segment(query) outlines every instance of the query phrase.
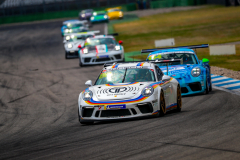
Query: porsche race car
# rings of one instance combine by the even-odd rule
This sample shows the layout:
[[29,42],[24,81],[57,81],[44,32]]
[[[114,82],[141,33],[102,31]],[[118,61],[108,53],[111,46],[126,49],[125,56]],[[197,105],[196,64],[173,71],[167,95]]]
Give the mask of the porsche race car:
[[64,37],[64,42],[63,40],[65,51],[65,57],[66,59],[71,58],[78,58],[79,53],[78,55],[79,48],[81,45],[82,47],[84,43],[87,38],[89,38],[94,37],[96,33],[99,33],[99,31],[92,31],[88,32],[85,32],[73,34],[66,34]]
[[110,62],[115,62],[124,61],[124,49],[122,45],[120,44],[124,43],[122,41],[116,42],[115,38],[111,35],[97,35],[97,36],[90,38],[86,39],[85,44],[84,42],[83,46],[78,46],[80,47],[79,54],[79,65],[80,67],[86,65],[102,64]]
[[176,47],[165,48],[151,49],[146,49],[142,50],[142,53],[150,53],[147,58],[147,60],[162,60],[167,62],[168,61],[174,59],[182,59],[182,64],[178,62],[169,63],[169,69],[168,71],[166,65],[162,64],[158,64],[158,65],[165,74],[168,72],[168,75],[178,80],[179,83],[181,87],[181,90],[182,96],[202,93],[204,94],[208,94],[212,89],[211,76],[211,72],[209,62],[209,60],[205,58],[203,60],[199,60],[196,54],[193,49],[202,48],[206,48],[210,45],[206,44],[201,45],[186,46]]
[[79,14],[79,19],[82,20],[90,20],[90,18],[92,15],[94,11],[92,10],[94,9],[85,9],[87,10],[82,10]]
[[83,32],[87,32],[89,29],[88,25],[88,21],[84,20],[83,21],[77,20],[67,20],[69,21],[65,21],[64,20],[63,25],[61,28],[61,32],[63,37],[65,34],[78,33]]
[[110,20],[117,19],[122,19],[123,17],[123,10],[122,12],[121,7],[117,7],[115,8],[111,8],[107,9],[108,13],[108,16]]
[[106,11],[96,11],[98,12],[93,12],[93,14],[90,19],[91,24],[96,23],[104,22],[108,22],[109,20],[109,18]]
[[175,109],[180,112],[182,107],[181,91],[180,86],[177,80],[166,75],[164,75],[160,68],[153,62],[130,62],[126,63],[117,63],[105,65],[95,83],[93,85],[91,79],[84,84],[89,87],[79,94],[78,103],[78,113],[80,124],[91,124],[97,121],[113,120],[151,116],[162,116],[166,114],[166,112]]

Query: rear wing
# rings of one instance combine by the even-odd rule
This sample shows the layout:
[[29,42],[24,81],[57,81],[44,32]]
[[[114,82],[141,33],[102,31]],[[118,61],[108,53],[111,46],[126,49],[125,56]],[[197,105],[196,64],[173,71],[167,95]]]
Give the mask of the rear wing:
[[86,32],[72,33],[68,33],[63,35],[66,36],[74,35],[75,36],[79,35],[92,34],[96,34],[101,32],[99,31],[88,31]]
[[[136,63],[142,62],[145,63],[152,63],[156,64],[161,63],[166,63],[167,65],[167,76],[168,74],[168,64],[174,62],[180,62],[180,64],[183,64],[183,60],[181,59],[172,59],[170,60],[156,60],[142,61],[135,61],[121,62],[119,64]],[[112,63],[106,63],[105,62],[104,67],[107,67],[112,66],[117,64],[119,63],[116,62]]]
[[202,48],[208,48],[209,46],[209,44],[200,44],[202,45],[197,45],[185,46],[173,47],[161,48],[147,49],[143,49],[142,48],[141,53],[148,53],[160,50],[168,49],[181,48],[193,49]]

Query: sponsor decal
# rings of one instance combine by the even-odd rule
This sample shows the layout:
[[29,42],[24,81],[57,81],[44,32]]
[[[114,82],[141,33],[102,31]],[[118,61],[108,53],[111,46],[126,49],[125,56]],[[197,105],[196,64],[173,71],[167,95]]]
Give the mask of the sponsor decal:
[[104,110],[115,109],[126,109],[126,105],[124,104],[120,105],[106,105],[104,106]]
[[143,66],[144,64],[145,63],[141,62],[136,65],[138,66]]
[[159,110],[158,110],[154,112],[151,114],[154,115],[158,114]]
[[132,83],[124,84],[106,84],[106,86],[124,86],[133,85],[138,83],[140,82],[130,82]]

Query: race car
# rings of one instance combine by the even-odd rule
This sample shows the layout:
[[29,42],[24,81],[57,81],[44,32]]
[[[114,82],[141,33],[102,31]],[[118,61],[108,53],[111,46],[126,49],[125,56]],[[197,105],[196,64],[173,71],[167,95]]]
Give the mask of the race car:
[[69,21],[65,21],[64,20],[63,25],[61,28],[61,32],[63,37],[66,34],[76,33],[85,32],[89,30],[88,26],[88,22],[86,20],[82,21],[78,20],[67,20]]
[[94,11],[92,10],[94,9],[85,9],[87,10],[82,10],[79,14],[79,19],[82,20],[90,20],[90,18],[92,15]]
[[182,107],[181,91],[180,86],[177,80],[166,75],[164,75],[160,68],[153,62],[129,62],[125,63],[120,63],[106,64],[102,70],[94,85],[90,79],[84,85],[90,86],[79,94],[78,103],[78,113],[80,124],[91,124],[97,121],[112,120],[133,118],[151,116],[164,116],[166,112],[175,109],[180,112]]
[[117,7],[115,8],[111,8],[107,9],[108,13],[108,16],[110,20],[117,19],[122,19],[123,17],[123,13],[121,9],[121,7]]
[[104,22],[108,22],[109,20],[109,18],[106,11],[100,11],[96,12],[93,12],[93,14],[90,19],[90,21],[92,24],[95,23]]
[[78,56],[79,46],[83,46],[84,43],[87,38],[89,38],[94,37],[96,33],[99,33],[99,31],[92,31],[88,32],[84,32],[75,34],[66,34],[64,37],[64,42],[63,40],[65,51],[65,57],[66,59],[71,58],[78,58]]
[[112,36],[117,34],[115,34],[111,35],[100,35],[90,38],[86,39],[86,40],[83,46],[78,46],[80,47],[79,54],[79,66],[81,67],[85,65],[103,64],[109,62],[115,62],[124,61],[124,49],[122,45],[120,44],[124,43],[122,41],[116,42],[115,38]]
[[147,60],[161,60],[168,61],[174,59],[182,59],[182,64],[177,62],[169,63],[169,69],[168,71],[166,65],[162,64],[158,64],[158,65],[165,74],[168,72],[168,75],[178,80],[179,83],[181,87],[181,91],[182,95],[183,96],[202,93],[207,95],[211,90],[212,92],[211,74],[209,62],[209,60],[205,58],[203,60],[199,60],[196,54],[193,49],[202,48],[206,48],[210,45],[206,44],[201,45],[185,46],[165,48],[151,49],[146,49],[142,50],[142,53],[150,53],[147,58]]

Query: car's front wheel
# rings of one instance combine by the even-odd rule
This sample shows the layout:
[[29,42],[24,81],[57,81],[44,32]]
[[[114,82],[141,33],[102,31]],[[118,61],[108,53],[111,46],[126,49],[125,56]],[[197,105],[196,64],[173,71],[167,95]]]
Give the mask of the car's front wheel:
[[65,59],[68,59],[68,55],[66,51],[65,54]]
[[79,58],[79,67],[83,67],[83,65],[81,61],[81,58]]
[[208,94],[209,92],[209,86],[207,78],[206,79],[206,87],[204,93],[204,94]]
[[164,95],[163,90],[161,90],[160,99],[160,111],[159,116],[161,117],[165,115],[166,113],[166,105]]
[[92,121],[86,121],[82,120],[80,115],[79,108],[78,109],[78,119],[80,123],[80,124],[91,125],[95,122]]
[[176,111],[179,112],[180,112],[182,107],[182,103],[181,90],[180,86],[178,84],[177,91],[177,107]]

